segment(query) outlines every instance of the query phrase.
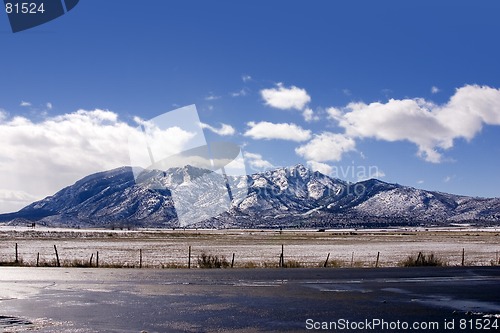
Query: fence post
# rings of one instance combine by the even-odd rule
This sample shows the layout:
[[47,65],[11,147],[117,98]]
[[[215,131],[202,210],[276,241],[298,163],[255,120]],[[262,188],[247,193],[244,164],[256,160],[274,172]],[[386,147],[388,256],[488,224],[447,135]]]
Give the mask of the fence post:
[[379,263],[379,259],[380,253],[379,251],[377,254],[376,264],[375,267],[377,268]]
[[93,255],[95,254],[92,253],[90,258],[89,265],[91,267],[92,267]]
[[96,266],[98,269],[99,265],[99,251],[97,251],[96,254]]
[[329,256],[330,258],[330,253],[328,253],[327,257],[324,263],[323,267],[326,268],[328,264]]
[[17,264],[19,263],[18,256],[18,243],[15,243],[15,263]]
[[232,253],[231,269],[232,268],[234,267],[235,253]]
[[38,251],[37,256],[36,263],[36,267],[39,267],[39,255],[40,255]]
[[191,267],[191,246],[189,246],[188,251],[188,269],[192,268]]
[[461,265],[464,266],[465,264],[465,248],[463,248],[462,253],[462,260]]
[[351,269],[353,266],[353,264],[354,252],[352,252],[351,261]]
[[281,266],[279,267],[285,267],[284,258],[284,246],[282,243],[282,249],[280,257],[280,262]]
[[60,267],[60,262],[58,253],[56,245],[54,245],[55,255],[56,255],[57,267]]
[[140,254],[139,252],[140,256],[139,268],[142,268],[142,249],[140,249]]

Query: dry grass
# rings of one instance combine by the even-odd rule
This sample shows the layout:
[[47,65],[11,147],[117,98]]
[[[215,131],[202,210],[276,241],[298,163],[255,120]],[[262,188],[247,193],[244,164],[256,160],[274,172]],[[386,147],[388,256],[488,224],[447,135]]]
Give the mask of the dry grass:
[[202,252],[197,261],[198,261],[198,267],[201,268],[207,269],[212,268],[227,268],[231,265],[230,264],[225,257],[226,256],[221,256],[209,254]]
[[0,266],[25,266],[22,259],[21,259],[16,262],[17,261],[0,261]]
[[405,267],[409,267],[430,266],[446,266],[446,263],[441,259],[432,253],[426,255],[425,253],[419,252],[418,256],[411,255],[401,262],[400,261],[400,266]]

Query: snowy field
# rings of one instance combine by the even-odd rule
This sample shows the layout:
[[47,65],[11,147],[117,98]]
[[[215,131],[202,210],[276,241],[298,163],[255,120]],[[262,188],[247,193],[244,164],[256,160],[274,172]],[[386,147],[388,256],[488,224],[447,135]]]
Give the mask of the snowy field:
[[246,267],[277,266],[283,244],[285,262],[294,262],[307,267],[316,267],[323,264],[330,252],[329,263],[345,267],[374,267],[379,252],[379,267],[395,266],[410,255],[417,255],[420,251],[424,253],[433,253],[449,265],[460,265],[462,260],[462,250],[465,249],[465,264],[483,266],[499,262],[500,250],[500,227],[494,228],[477,229],[465,226],[453,228],[420,229],[410,228],[380,230],[328,230],[321,232],[314,230],[216,230],[147,230],[64,229],[55,228],[0,227],[0,262],[5,263],[15,261],[15,248],[17,243],[19,260],[24,265],[36,265],[37,255],[41,263],[55,265],[55,256],[54,245],[56,245],[62,265],[67,265],[78,261],[88,263],[92,255],[94,266],[98,251],[100,266],[131,267],[139,267],[142,251],[142,267],[186,267],[188,263],[188,247],[192,250],[191,259],[192,267],[196,267],[198,257],[202,252],[225,257],[230,263],[234,252],[234,267]]

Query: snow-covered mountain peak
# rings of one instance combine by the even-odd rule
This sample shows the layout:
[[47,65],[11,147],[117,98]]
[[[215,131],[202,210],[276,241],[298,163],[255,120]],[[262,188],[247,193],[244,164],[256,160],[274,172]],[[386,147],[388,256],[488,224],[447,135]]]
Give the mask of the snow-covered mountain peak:
[[[142,170],[137,177],[137,169],[124,167],[87,176],[53,195],[30,205],[15,213],[0,215],[0,221],[27,219],[51,225],[70,225],[75,226],[121,224],[156,227],[179,227],[176,201],[181,200],[182,214],[188,214],[193,221],[198,221],[195,226],[214,227],[230,226],[239,227],[262,227],[280,224],[306,227],[363,226],[442,224],[467,221],[487,225],[500,222],[500,198],[474,198],[418,189],[371,179],[356,183],[349,183],[312,171],[303,165],[299,164],[294,166],[274,169],[240,178],[224,177],[218,173],[190,166],[169,169],[165,171],[153,170]],[[216,216],[206,213],[216,206],[220,207],[232,197],[228,212]],[[227,181],[232,186],[232,195],[226,190]],[[195,201],[201,210],[190,209]]]

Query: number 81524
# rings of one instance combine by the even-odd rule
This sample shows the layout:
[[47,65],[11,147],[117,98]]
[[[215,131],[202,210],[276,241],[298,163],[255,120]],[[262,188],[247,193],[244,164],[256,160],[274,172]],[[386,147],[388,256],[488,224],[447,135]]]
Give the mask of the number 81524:
[[42,13],[42,15],[45,11],[44,7],[44,3],[36,4],[38,3],[6,3],[5,8],[7,14],[35,14]]

